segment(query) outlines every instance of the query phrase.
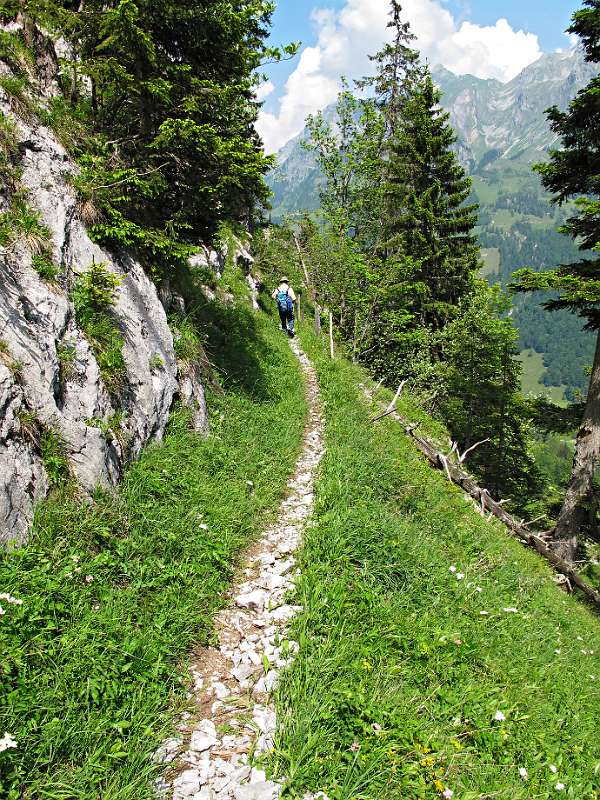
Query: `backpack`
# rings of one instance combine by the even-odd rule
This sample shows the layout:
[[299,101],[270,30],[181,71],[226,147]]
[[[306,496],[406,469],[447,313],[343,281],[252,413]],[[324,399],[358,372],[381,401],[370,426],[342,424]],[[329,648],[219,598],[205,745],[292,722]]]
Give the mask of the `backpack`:
[[277,303],[279,310],[283,312],[287,312],[293,310],[293,303],[289,295],[287,290],[285,291],[279,291],[277,294]]

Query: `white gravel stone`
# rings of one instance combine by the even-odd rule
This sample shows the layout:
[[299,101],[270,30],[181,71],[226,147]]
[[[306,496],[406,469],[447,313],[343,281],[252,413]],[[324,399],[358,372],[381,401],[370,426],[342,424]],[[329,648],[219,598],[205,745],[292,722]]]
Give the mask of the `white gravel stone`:
[[199,792],[201,785],[201,778],[197,770],[193,769],[187,769],[176,778],[173,785],[174,789],[173,800],[183,800],[190,797]]
[[260,589],[256,589],[247,593],[238,595],[235,600],[237,606],[241,608],[249,608],[261,612],[265,607],[267,596],[266,592]]

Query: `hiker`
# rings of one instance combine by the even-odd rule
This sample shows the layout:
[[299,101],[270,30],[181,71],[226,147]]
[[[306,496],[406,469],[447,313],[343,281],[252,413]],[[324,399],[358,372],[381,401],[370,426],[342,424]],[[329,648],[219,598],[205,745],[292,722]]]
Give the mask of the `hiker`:
[[296,299],[295,293],[289,285],[289,281],[287,277],[283,276],[277,289],[272,294],[273,299],[276,299],[281,323],[282,330],[286,332],[290,338],[294,338],[294,303]]

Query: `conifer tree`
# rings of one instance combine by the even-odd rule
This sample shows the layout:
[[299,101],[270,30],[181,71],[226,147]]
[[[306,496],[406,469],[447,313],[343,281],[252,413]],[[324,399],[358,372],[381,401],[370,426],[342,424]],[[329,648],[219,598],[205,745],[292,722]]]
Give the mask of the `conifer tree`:
[[427,69],[424,74],[415,82],[403,103],[401,117],[387,146],[385,198],[387,249],[411,258],[416,268],[410,279],[412,284],[410,307],[420,324],[435,330],[441,329],[452,317],[461,298],[472,289],[473,278],[479,267],[479,249],[474,230],[477,223],[476,206],[466,204],[472,186],[452,148],[457,138],[449,123],[449,115],[440,108],[440,96]]
[[[555,107],[547,111],[552,129],[562,140],[561,149],[552,152],[549,163],[536,166],[544,186],[554,194],[553,201],[559,204],[575,199],[577,213],[569,218],[561,230],[577,241],[582,251],[600,251],[600,77],[596,77],[575,97],[566,113]],[[596,532],[596,504],[593,481],[600,454],[600,334],[596,348],[583,420],[578,434],[573,469],[557,524],[553,534],[553,546],[562,557],[573,561],[576,554],[579,532]],[[544,305],[549,310],[570,309],[584,319],[589,330],[600,331],[600,258],[583,257],[579,262],[562,266],[553,271],[541,273],[525,270],[516,273],[515,289],[519,291],[555,290],[556,295]],[[584,8],[576,12],[568,32],[578,35],[583,43],[587,61],[600,64],[600,0],[584,0]]]

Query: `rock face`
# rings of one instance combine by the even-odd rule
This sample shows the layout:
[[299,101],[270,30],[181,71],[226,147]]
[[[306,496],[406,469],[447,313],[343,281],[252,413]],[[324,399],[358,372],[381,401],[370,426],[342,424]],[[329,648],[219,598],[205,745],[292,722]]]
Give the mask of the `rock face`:
[[[16,117],[7,94],[0,88],[0,112],[15,122],[20,157],[20,184],[27,192],[27,202],[51,233],[51,251],[60,276],[55,283],[43,280],[33,266],[31,248],[20,240],[0,250],[0,544],[23,543],[27,539],[35,504],[48,492],[49,482],[40,451],[41,432],[51,432],[61,439],[72,473],[85,491],[116,484],[126,461],[137,456],[148,441],[161,439],[176,395],[193,410],[194,429],[205,433],[209,427],[201,367],[191,364],[179,370],[164,305],[173,307],[173,297],[160,297],[139,263],[125,253],[117,257],[92,242],[81,219],[78,200],[69,180],[78,169],[52,132],[36,120]],[[108,392],[90,344],[77,324],[70,292],[79,275],[88,271],[95,262],[120,278],[114,305],[109,312],[124,338],[125,385],[116,402]],[[221,276],[225,256],[203,247],[195,259]],[[246,264],[249,257],[242,245],[235,244],[234,260]],[[8,210],[9,200],[5,187],[0,188],[0,212]],[[40,97],[53,93],[50,78],[45,87],[40,86]],[[119,418],[118,433],[112,429],[117,411]],[[183,298],[177,297],[174,304],[184,310]],[[0,73],[10,71],[0,62]]]
[[[25,431],[34,421],[40,429],[53,431],[62,439],[74,474],[84,489],[113,485],[119,477],[125,456],[121,442],[127,442],[128,457],[136,456],[147,441],[162,436],[178,386],[176,360],[166,315],[154,286],[138,263],[126,256],[119,260],[92,242],[78,214],[77,199],[67,180],[76,168],[49,130],[35,123],[17,120],[17,134],[22,160],[22,184],[28,191],[28,203],[40,213],[40,221],[50,229],[54,261],[60,269],[59,284],[48,284],[33,268],[30,250],[20,244],[0,252],[0,349],[4,363],[0,368],[0,542],[23,541],[30,526],[34,503],[47,492],[47,479],[32,435],[28,441]],[[100,263],[120,277],[113,314],[124,338],[123,355],[126,369],[122,408],[115,408],[102,381],[96,360],[84,334],[78,329],[68,291],[77,275],[88,270],[93,263]],[[119,437],[104,434],[99,425],[108,421],[118,411],[124,412]],[[7,97],[0,95],[0,110],[7,116],[12,115]],[[70,353],[68,370],[62,369],[60,351]]]

